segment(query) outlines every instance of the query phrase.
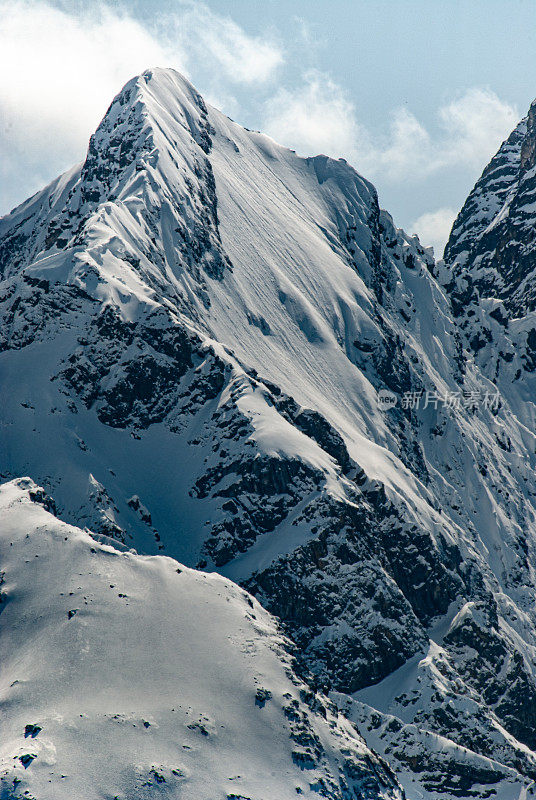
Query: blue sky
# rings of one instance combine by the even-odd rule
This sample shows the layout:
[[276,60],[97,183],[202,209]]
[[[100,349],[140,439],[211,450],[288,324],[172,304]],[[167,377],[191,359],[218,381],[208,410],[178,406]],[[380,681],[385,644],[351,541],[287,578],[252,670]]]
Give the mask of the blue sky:
[[231,0],[153,0],[124,3],[62,0],[0,0],[0,215],[84,156],[88,139],[115,93],[129,77],[150,66],[173,66],[185,72],[207,99],[247,127],[261,129],[305,155],[321,152],[344,157],[377,186],[381,204],[392,213],[397,223],[440,251],[452,219],[487,161],[536,96],[536,0],[312,0]]

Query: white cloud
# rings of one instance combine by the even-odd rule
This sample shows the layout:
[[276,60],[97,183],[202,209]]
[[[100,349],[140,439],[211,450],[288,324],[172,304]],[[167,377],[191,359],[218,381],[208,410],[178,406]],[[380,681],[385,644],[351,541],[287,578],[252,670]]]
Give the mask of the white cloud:
[[427,130],[410,111],[399,109],[393,113],[389,132],[370,150],[364,149],[360,155],[371,170],[371,174],[393,181],[420,180],[446,168],[465,167],[474,170],[482,169],[520,118],[517,109],[502,101],[491,91],[473,87],[468,89],[456,99],[440,107],[437,112],[438,123],[433,133]]
[[199,63],[216,76],[211,93],[215,100],[225,98],[226,106],[233,109],[234,100],[225,83],[268,81],[282,61],[281,51],[267,39],[249,36],[230,19],[214,14],[202,3],[182,2],[177,14],[160,21],[161,29],[151,29],[125,11],[113,10],[104,3],[86,4],[86,10],[76,12],[55,6],[45,0],[0,0],[0,190],[0,214],[83,157],[89,137],[98,124],[112,99],[128,79],[152,66],[172,66],[187,74]]
[[273,137],[307,155],[323,152],[334,157],[344,156],[350,160],[360,172],[371,179],[392,182],[418,181],[448,167],[482,168],[519,119],[517,109],[502,101],[492,91],[476,88],[467,89],[461,96],[439,108],[437,112],[437,124],[431,132],[408,109],[400,108],[393,111],[386,131],[374,134],[360,123],[355,107],[341,87],[320,72],[308,72],[298,88],[279,90],[265,105],[265,128]]
[[215,14],[205,4],[188,0],[181,0],[184,10],[178,15],[171,18],[175,34],[185,50],[199,59],[210,58],[229,80],[245,84],[263,83],[271,79],[277,69],[284,61],[282,50],[271,38],[250,36],[230,18]]
[[[44,134],[53,143],[59,134],[62,142],[69,144],[78,142],[80,134],[87,136],[89,126],[101,114],[125,81],[151,64],[163,62],[170,55],[141,25],[130,17],[111,12],[103,8],[79,17],[69,14],[43,2],[18,2],[0,2],[0,102],[4,119],[28,140],[32,128],[37,128],[39,140]],[[174,53],[174,61],[180,65],[182,59],[179,53]]]
[[355,151],[356,138],[359,129],[353,104],[339,86],[318,71],[309,71],[305,77],[304,84],[296,90],[281,89],[265,102],[265,116],[263,129],[281,143],[294,147],[305,154],[317,154],[321,152],[335,157],[348,156]]
[[457,214],[455,210],[449,207],[441,207],[432,212],[425,213],[416,219],[409,227],[410,233],[417,233],[421,242],[425,246],[433,246],[435,254],[437,258],[442,257],[444,248],[449,236],[451,228]]
[[429,133],[411,112],[405,109],[397,109],[392,115],[389,134],[379,139],[377,143],[363,147],[358,152],[358,158],[369,168],[371,175],[385,175],[390,178],[398,179],[407,177],[413,174],[426,172],[430,166],[430,153],[433,148],[433,144]]
[[439,117],[445,132],[445,145],[443,149],[440,142],[438,156],[447,162],[460,161],[470,166],[479,166],[488,159],[519,121],[520,116],[516,108],[500,100],[494,92],[486,89],[470,88],[456,100],[439,109]]

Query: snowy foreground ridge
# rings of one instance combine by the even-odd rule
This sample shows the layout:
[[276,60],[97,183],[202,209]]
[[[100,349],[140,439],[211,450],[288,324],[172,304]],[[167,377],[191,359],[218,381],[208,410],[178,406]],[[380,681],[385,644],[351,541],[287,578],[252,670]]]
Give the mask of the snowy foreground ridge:
[[536,109],[534,105],[487,167],[460,213],[441,262],[380,210],[375,189],[343,160],[301,157],[209,108],[188,81],[172,70],[150,70],[124,86],[91,139],[86,160],[0,220],[0,507],[0,798],[275,800],[303,795],[338,800],[487,798],[525,800],[536,796],[536,407]]
[[0,796],[57,798],[236,797],[310,798],[319,796],[401,798],[390,772],[365,746],[353,726],[294,676],[286,644],[273,618],[249,595],[225,578],[191,570],[168,558],[140,556],[95,542],[87,533],[59,521],[42,507],[43,493],[27,478],[5,484],[1,491],[3,588],[7,601],[2,620],[2,677],[5,714],[2,722]]

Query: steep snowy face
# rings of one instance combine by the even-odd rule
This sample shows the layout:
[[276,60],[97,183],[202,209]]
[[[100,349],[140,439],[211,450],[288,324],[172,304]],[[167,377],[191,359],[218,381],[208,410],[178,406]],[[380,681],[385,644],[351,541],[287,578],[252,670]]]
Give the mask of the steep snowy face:
[[218,576],[193,571],[168,558],[143,557],[96,542],[88,534],[57,520],[44,506],[51,508],[51,500],[27,478],[0,487],[1,532],[0,537],[0,646],[2,654],[0,745],[0,795],[4,798],[40,797],[69,798],[257,798],[262,799],[308,797],[401,800],[402,794],[389,768],[369,751],[351,723],[339,715],[333,705],[294,676],[289,644],[280,633],[275,620],[239,587]]
[[[439,284],[432,255],[400,230],[378,205],[375,189],[343,160],[300,157],[259,133],[247,131],[207,105],[188,82],[172,70],[152,70],[126,84],[92,138],[86,161],[0,221],[0,379],[4,390],[0,442],[3,478],[29,474],[55,496],[61,518],[146,552],[176,557],[188,565],[222,573],[246,587],[283,621],[317,683],[354,694],[410,665],[404,695],[389,705],[355,697],[350,709],[390,757],[397,724],[404,725],[404,743],[395,753],[411,797],[456,797],[459,785],[476,797],[519,795],[534,777],[536,636],[534,556],[536,515],[533,475],[536,460],[530,397],[504,393],[508,378],[468,356],[464,346],[466,332],[453,289]],[[517,145],[515,136],[487,194],[481,226],[501,201],[501,177]],[[501,359],[513,370],[522,356],[505,348],[487,350],[489,362]],[[419,778],[418,759],[429,741],[435,744],[425,772]],[[382,408],[377,400],[382,389],[396,394],[397,405]],[[485,299],[478,309],[479,319],[501,303]]]

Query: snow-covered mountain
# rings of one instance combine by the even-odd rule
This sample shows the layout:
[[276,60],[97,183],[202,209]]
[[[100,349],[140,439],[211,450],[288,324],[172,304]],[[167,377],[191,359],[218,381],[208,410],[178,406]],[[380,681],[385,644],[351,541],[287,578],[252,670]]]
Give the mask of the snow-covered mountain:
[[[516,286],[502,250],[488,262],[488,233],[510,207],[530,234],[531,116],[521,123],[486,170],[456,224],[442,264],[379,209],[376,190],[342,159],[302,158],[259,133],[247,131],[207,105],[187,81],[172,70],[152,70],[129,82],[115,99],[90,143],[86,161],[0,220],[0,289],[1,471],[7,481],[27,474],[55,498],[59,519],[90,530],[99,542],[115,539],[145,555],[165,555],[240,583],[281,620],[300,653],[296,669],[326,691],[398,774],[410,800],[496,797],[505,800],[530,797],[536,774],[536,626],[534,558],[536,519],[534,404],[531,307],[519,314],[519,299],[530,284],[530,257]],[[487,269],[503,276],[500,292],[488,292]],[[396,405],[381,405],[382,389],[395,394]]]

